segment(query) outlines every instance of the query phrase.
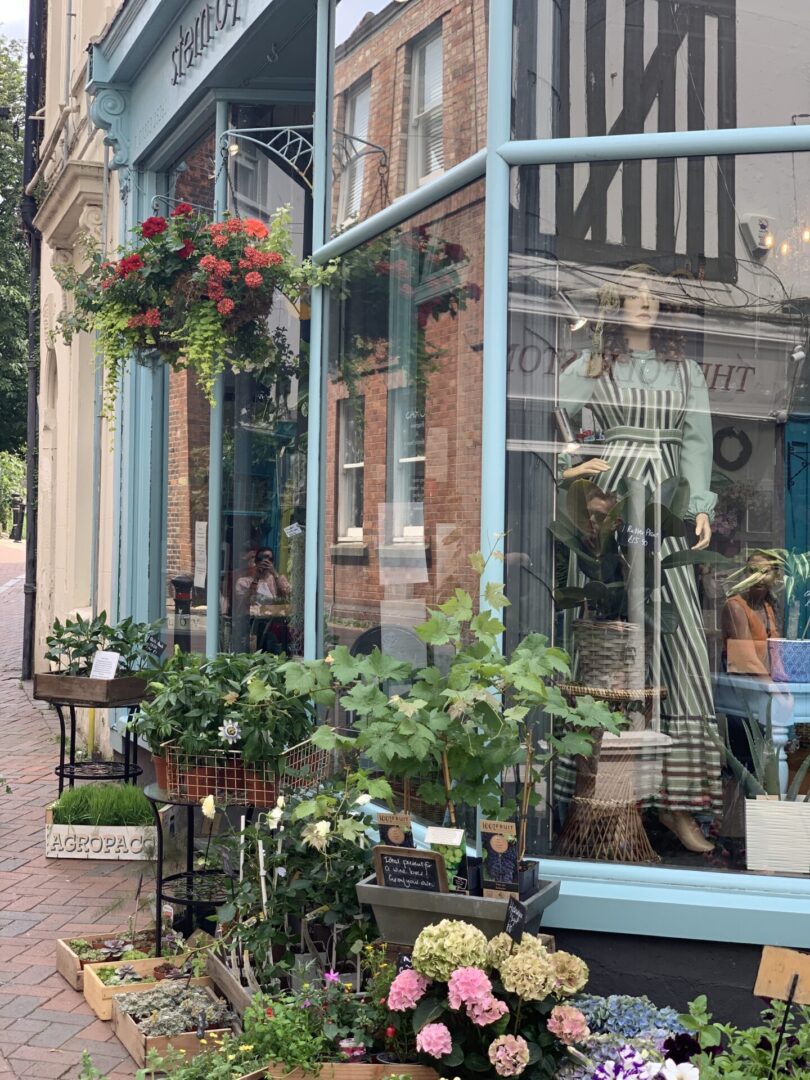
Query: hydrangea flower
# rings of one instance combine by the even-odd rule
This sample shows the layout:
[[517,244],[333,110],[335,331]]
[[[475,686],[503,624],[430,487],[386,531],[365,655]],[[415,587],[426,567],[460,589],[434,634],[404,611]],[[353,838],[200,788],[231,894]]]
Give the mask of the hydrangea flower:
[[488,966],[499,971],[501,964],[512,952],[515,943],[511,937],[505,932],[501,932],[490,940],[488,944]]
[[681,1033],[685,1031],[675,1010],[667,1007],[659,1008],[647,996],[613,995],[606,997],[591,995],[580,995],[571,1002],[582,1011],[590,1028],[593,1033],[606,1033],[631,1039],[641,1036],[659,1037],[665,1039],[672,1035]]
[[527,1042],[521,1037],[508,1034],[499,1037],[493,1041],[488,1050],[488,1057],[497,1074],[504,1077],[517,1076],[523,1072],[528,1064],[530,1055]]
[[474,1024],[482,1027],[494,1023],[509,1012],[507,1004],[493,996],[489,996],[476,1001],[469,1002],[466,1007],[467,1015]]
[[416,1037],[416,1046],[418,1051],[435,1058],[439,1058],[449,1054],[452,1048],[452,1040],[449,1029],[442,1023],[435,1023],[424,1026]]
[[448,984],[448,1000],[451,1008],[457,1010],[464,1004],[478,1001],[491,996],[492,984],[484,971],[475,967],[462,967],[457,969],[451,974]]
[[545,949],[539,950],[531,946],[524,948],[522,942],[520,948],[502,962],[500,969],[501,980],[507,992],[514,993],[524,1001],[542,1001],[552,992],[555,982],[554,972],[549,959],[549,955]]
[[448,981],[453,971],[460,967],[486,968],[487,964],[487,938],[481,930],[465,922],[452,920],[443,920],[422,930],[415,943],[412,953],[413,968],[428,979]]
[[582,990],[588,981],[589,970],[585,962],[575,955],[562,951],[558,951],[548,955],[554,977],[554,992],[560,996],[569,996]]
[[566,1045],[582,1043],[590,1034],[584,1015],[581,1011],[571,1006],[557,1005],[552,1011],[547,1024],[548,1030]]
[[413,1009],[424,994],[429,984],[427,979],[412,969],[403,969],[393,980],[390,987],[387,1003],[390,1010],[399,1012]]

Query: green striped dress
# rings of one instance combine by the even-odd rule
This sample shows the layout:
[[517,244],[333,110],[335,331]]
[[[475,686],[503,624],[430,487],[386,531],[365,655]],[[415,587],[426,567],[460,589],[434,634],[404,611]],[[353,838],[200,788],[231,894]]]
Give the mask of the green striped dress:
[[[590,357],[586,352],[560,374],[559,402],[575,419],[587,405],[592,414],[594,427],[605,435],[605,443],[595,445],[594,455],[608,462],[612,468],[592,479],[606,492],[614,491],[624,477],[640,480],[651,493],[670,477],[683,478],[689,485],[688,516],[713,512],[717,497],[709,490],[712,462],[712,429],[707,389],[703,374],[693,361],[673,362],[659,360],[654,351],[636,352],[615,362],[612,373],[593,378],[584,374]],[[655,802],[663,809],[708,815],[720,814],[722,803],[720,754],[713,739],[716,729],[708,653],[693,566],[681,566],[661,571],[660,599],[674,606],[678,617],[674,633],[656,635],[651,644],[649,672],[660,670],[660,682],[668,692],[661,705],[661,728],[674,741],[665,760],[662,790]],[[559,767],[554,787],[558,798],[570,797],[574,779],[573,770],[565,762]],[[690,546],[689,539],[666,538],[661,546],[661,558]],[[686,538],[694,535],[689,524]]]

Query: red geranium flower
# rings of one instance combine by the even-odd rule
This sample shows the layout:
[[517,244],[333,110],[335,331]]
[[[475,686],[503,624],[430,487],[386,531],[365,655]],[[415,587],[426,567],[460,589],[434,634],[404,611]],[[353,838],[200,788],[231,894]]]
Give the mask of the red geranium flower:
[[266,254],[267,265],[277,265],[283,263],[283,257],[280,253],[276,252],[271,252]]
[[227,235],[221,234],[215,234],[212,241],[215,247],[221,248],[227,246],[229,241]]
[[132,273],[138,271],[143,268],[144,264],[142,257],[138,252],[121,258],[116,271],[119,276],[124,278],[128,276]]
[[244,231],[251,237],[259,239],[264,239],[268,234],[267,226],[262,222],[257,219],[247,218],[244,222]]
[[231,298],[225,297],[217,302],[217,311],[224,316],[231,314],[235,306],[234,302]]
[[191,240],[187,238],[184,242],[182,247],[176,252],[181,259],[187,259],[192,255],[195,249]]
[[171,212],[171,217],[188,216],[194,213],[193,207],[188,202],[180,202]]
[[200,268],[207,272],[212,273],[216,271],[218,262],[217,258],[212,254],[204,255],[200,260]]
[[227,220],[225,224],[225,228],[228,232],[233,233],[242,232],[243,224],[240,218],[236,217],[232,217]]
[[246,274],[244,279],[247,286],[253,288],[260,287],[263,283],[262,275],[257,271],[251,271]]
[[143,316],[143,324],[150,327],[156,327],[160,325],[161,319],[159,308],[151,308],[146,311]]
[[165,218],[158,216],[153,216],[148,218],[142,223],[141,230],[143,237],[148,239],[157,235],[161,234],[166,231],[168,224]]
[[208,283],[207,291],[209,298],[213,301],[220,301],[224,296],[224,286],[217,280],[213,280]]

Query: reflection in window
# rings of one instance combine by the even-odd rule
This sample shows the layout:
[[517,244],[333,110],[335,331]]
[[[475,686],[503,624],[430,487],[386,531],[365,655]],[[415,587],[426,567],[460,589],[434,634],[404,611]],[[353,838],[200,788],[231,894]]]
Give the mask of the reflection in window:
[[364,400],[362,395],[338,401],[339,448],[338,453],[338,540],[361,541],[363,536],[364,470]]
[[[538,818],[537,849],[583,859],[763,868],[750,838],[750,796],[760,783],[772,794],[784,793],[800,761],[783,753],[788,734],[805,705],[788,682],[796,673],[785,660],[807,621],[802,555],[809,550],[805,366],[810,323],[810,202],[801,195],[810,179],[810,154],[581,164],[515,169],[510,270],[510,345],[508,354],[507,617],[510,644],[533,630],[552,635],[573,656],[572,693],[592,692],[624,711],[629,729],[619,738],[604,736],[598,758],[562,763],[554,776],[547,812]],[[758,769],[765,745],[774,767]]]
[[345,145],[346,161],[340,180],[340,202],[339,218],[342,223],[356,217],[361,206],[365,171],[365,164],[369,149],[367,145],[371,94],[371,83],[367,82],[347,95],[345,129]]
[[409,187],[414,188],[442,172],[444,167],[443,70],[443,43],[441,29],[414,46],[412,54],[412,91],[409,138]]
[[477,183],[406,223],[352,250],[341,259],[339,284],[332,292],[330,364],[326,401],[327,474],[337,479],[326,488],[326,534],[335,540],[325,554],[324,580],[325,618],[328,640],[365,650],[373,642],[416,663],[424,662],[424,647],[412,629],[424,618],[426,606],[444,599],[455,587],[476,589],[475,578],[466,559],[480,544],[479,518],[483,243],[483,183]]

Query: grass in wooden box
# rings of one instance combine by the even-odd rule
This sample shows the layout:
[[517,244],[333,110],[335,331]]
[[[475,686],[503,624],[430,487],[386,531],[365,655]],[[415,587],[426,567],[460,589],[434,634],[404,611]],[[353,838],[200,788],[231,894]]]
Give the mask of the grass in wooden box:
[[[173,1035],[146,1035],[134,1018],[122,1010],[119,997],[114,997],[112,1004],[112,1025],[114,1033],[139,1067],[145,1066],[147,1056],[152,1050],[162,1057],[171,1049],[184,1052],[186,1059],[196,1056],[205,1049],[195,1031],[188,1031]],[[198,989],[202,989],[215,1003],[220,1000],[214,992],[214,982],[209,976],[195,981]],[[221,1037],[232,1031],[231,1027],[207,1028],[203,1037],[208,1040],[215,1036]],[[135,987],[129,987],[131,993],[139,993]]]
[[[110,1020],[112,1016],[112,1006],[113,998],[121,993],[137,992],[153,989],[162,981],[154,978],[146,978],[142,981],[113,985],[106,985],[99,976],[100,969],[109,968],[116,969],[122,962],[108,961],[100,963],[86,964],[84,968],[84,997],[98,1018],[102,1020]],[[189,954],[185,953],[177,956],[161,958],[149,958],[124,962],[139,975],[150,976],[156,968],[168,963],[180,968]],[[210,979],[203,977],[189,979],[190,984],[203,986],[210,984]]]

